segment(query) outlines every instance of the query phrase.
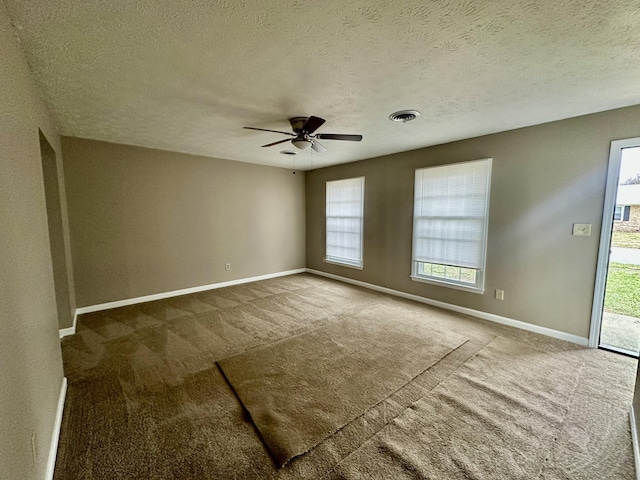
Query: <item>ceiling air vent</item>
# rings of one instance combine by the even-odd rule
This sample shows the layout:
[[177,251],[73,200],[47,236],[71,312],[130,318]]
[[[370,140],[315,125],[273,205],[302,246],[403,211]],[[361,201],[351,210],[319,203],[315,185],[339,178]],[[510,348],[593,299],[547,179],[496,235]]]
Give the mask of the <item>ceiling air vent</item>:
[[392,113],[389,117],[391,121],[400,122],[405,123],[413,120],[420,115],[419,111],[415,110],[403,110]]

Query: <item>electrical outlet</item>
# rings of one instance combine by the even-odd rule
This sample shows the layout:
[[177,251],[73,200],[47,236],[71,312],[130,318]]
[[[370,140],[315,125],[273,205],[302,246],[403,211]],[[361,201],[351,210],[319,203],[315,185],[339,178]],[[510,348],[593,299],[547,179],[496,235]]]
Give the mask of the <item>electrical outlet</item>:
[[498,300],[504,300],[504,290],[498,289],[496,289],[495,292],[495,298]]
[[231,265],[230,263],[226,263],[225,265],[225,269],[226,271],[230,271],[231,269]]

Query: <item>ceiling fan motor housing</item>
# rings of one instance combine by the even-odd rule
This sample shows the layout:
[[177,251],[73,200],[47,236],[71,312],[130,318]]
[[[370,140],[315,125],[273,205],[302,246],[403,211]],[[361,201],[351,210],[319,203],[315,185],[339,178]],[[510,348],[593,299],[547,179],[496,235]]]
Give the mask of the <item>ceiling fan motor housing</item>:
[[309,117],[293,117],[289,119],[291,126],[294,132],[299,133],[303,131],[303,128],[307,121]]

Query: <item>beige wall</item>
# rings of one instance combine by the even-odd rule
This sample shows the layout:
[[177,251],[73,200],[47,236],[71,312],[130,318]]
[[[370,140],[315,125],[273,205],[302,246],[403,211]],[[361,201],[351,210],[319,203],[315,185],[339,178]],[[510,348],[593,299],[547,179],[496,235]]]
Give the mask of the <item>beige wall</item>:
[[[65,164],[72,251],[78,306],[84,306],[301,268],[305,267],[304,173],[284,169],[82,139],[63,137],[62,142]],[[231,271],[225,271],[224,263],[231,263]]]
[[[42,130],[58,155],[60,151],[60,141],[46,107],[39,97],[3,6],[0,1],[0,139],[0,289],[0,461],[0,479],[44,479],[63,372],[58,335],[58,326],[51,257],[50,252],[38,128]],[[32,451],[32,435],[35,443],[35,459]]]
[[[609,149],[611,140],[640,136],[640,107],[631,107],[457,142],[308,172],[306,178],[307,216],[307,267],[445,302],[495,314],[584,337],[588,337]],[[410,281],[414,169],[421,167],[479,159],[493,157],[487,261],[486,292],[481,295]],[[325,181],[365,175],[366,179],[364,231],[364,267],[362,271],[323,263],[325,232]],[[589,237],[571,236],[572,223],[592,223],[594,233]],[[494,289],[504,289],[504,301],[494,300]]]

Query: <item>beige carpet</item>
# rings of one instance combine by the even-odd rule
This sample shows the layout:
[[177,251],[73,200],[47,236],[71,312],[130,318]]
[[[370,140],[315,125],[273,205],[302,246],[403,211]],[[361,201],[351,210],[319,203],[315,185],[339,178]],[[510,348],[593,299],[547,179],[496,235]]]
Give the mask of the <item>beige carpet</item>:
[[498,337],[429,394],[415,404],[338,466],[332,473],[332,478],[389,478],[398,479],[409,478],[478,479],[493,478],[516,479],[535,479],[540,477],[553,443],[563,423],[582,368],[581,361],[571,361],[559,370],[558,359],[552,354],[542,352],[515,341]]
[[[368,479],[370,465],[377,465],[380,471],[396,472],[399,465],[404,465],[400,478],[447,478],[421,466],[372,448],[393,428],[395,445],[410,445],[416,452],[431,449],[444,463],[448,457],[451,479],[466,471],[458,452],[447,450],[446,445],[464,445],[469,459],[487,458],[499,473],[512,469],[509,457],[502,453],[491,456],[478,454],[508,433],[515,419],[499,412],[518,412],[518,419],[532,415],[531,430],[521,428],[511,455],[527,468],[542,457],[541,480],[579,479],[633,480],[634,473],[628,414],[635,378],[636,361],[608,352],[586,349],[564,342],[305,274],[275,279],[79,316],[77,334],[62,340],[65,373],[69,382],[54,479],[318,479],[333,475]],[[252,421],[215,362],[318,329],[338,319],[348,319],[377,306],[393,311],[393,322],[421,322],[427,329],[450,332],[470,340],[307,452],[280,468],[272,459]],[[462,417],[474,422],[493,420],[470,433],[454,414],[440,417],[450,420],[451,428],[438,427],[440,438],[420,436],[411,423],[417,411],[435,419],[446,392],[457,395],[459,403],[474,407],[476,398],[486,399],[476,414],[462,409]],[[517,350],[502,350],[502,366],[495,367],[501,381],[493,385],[493,348],[505,341],[517,342]],[[539,435],[537,426],[548,420],[549,431]],[[542,420],[535,408],[544,406]],[[410,428],[396,429],[401,420]],[[564,408],[564,417],[558,425],[558,415]],[[468,381],[458,375],[467,370]]]
[[465,338],[453,332],[435,328],[427,323],[397,315],[397,311],[385,305],[375,305],[350,316],[340,318],[314,330],[218,362],[230,384],[249,413],[276,462],[282,466],[292,458],[306,452],[395,392],[465,342]]

